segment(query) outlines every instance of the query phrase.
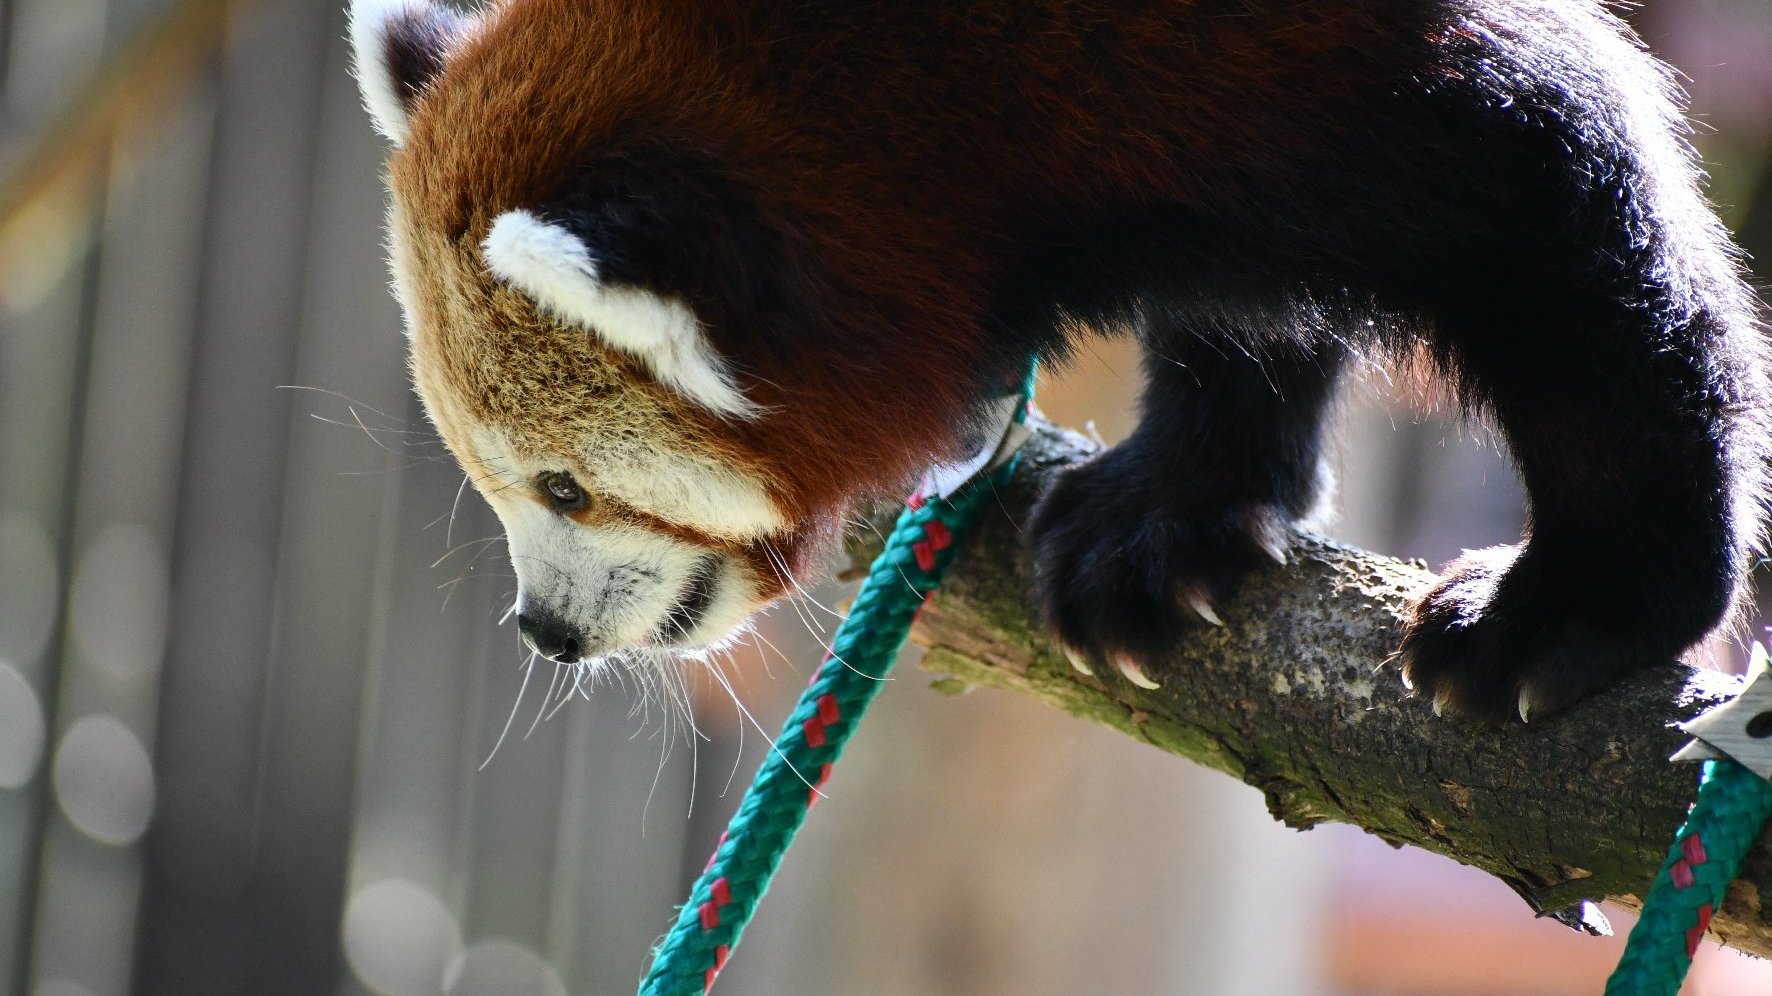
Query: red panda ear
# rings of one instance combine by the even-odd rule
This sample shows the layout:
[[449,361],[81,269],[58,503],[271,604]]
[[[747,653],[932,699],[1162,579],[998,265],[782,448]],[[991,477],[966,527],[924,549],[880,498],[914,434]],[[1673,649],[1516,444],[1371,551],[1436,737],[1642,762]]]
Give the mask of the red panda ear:
[[406,137],[409,113],[428,82],[442,71],[448,49],[463,30],[467,18],[425,0],[351,0],[350,19],[355,68],[365,104],[380,131],[398,146]]

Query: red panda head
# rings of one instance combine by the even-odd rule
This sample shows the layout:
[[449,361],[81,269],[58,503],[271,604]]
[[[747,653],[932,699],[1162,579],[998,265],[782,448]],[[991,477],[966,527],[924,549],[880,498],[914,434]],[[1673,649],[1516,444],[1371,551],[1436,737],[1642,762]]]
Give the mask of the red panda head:
[[397,291],[406,312],[415,385],[444,440],[504,525],[519,584],[518,616],[530,644],[558,660],[642,647],[701,647],[718,641],[819,563],[853,499],[899,487],[948,446],[977,395],[976,292],[965,282],[967,267],[921,254],[913,224],[880,201],[878,185],[832,157],[825,137],[748,86],[742,40],[705,21],[670,22],[669,5],[516,0],[468,18],[417,0],[355,0],[352,34],[366,106],[395,147],[389,159],[391,253]]

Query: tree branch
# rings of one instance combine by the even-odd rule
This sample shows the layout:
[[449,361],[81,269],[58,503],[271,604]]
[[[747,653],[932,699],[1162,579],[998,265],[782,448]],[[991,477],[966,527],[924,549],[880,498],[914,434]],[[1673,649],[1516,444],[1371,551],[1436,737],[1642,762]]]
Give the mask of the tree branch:
[[[947,684],[1012,689],[1243,780],[1263,790],[1274,818],[1302,830],[1325,820],[1355,824],[1397,845],[1412,844],[1493,873],[1546,913],[1605,897],[1634,908],[1652,880],[1695,792],[1698,769],[1665,761],[1685,738],[1671,726],[1733,695],[1739,680],[1686,666],[1652,670],[1553,719],[1491,731],[1435,717],[1428,702],[1408,696],[1388,658],[1398,645],[1406,605],[1434,578],[1425,568],[1310,537],[1300,542],[1289,567],[1264,567],[1249,578],[1233,601],[1217,606],[1224,628],[1201,627],[1146,671],[1162,688],[1144,691],[1104,668],[1092,677],[1077,673],[1053,646],[1028,601],[1031,574],[1021,527],[1046,478],[1097,450],[1083,438],[1041,422],[1013,483],[999,494],[1002,514],[986,515],[914,635],[929,650],[922,667],[952,677]],[[1772,924],[1762,918],[1760,896],[1772,883],[1772,835],[1763,836],[1710,930],[1724,944],[1772,957]],[[877,552],[879,539],[869,535],[851,545],[859,564]]]

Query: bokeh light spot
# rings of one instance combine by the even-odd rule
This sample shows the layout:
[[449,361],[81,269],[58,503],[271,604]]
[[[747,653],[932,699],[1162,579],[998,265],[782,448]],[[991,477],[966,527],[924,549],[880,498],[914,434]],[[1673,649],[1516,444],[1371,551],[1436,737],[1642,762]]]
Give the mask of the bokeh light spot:
[[432,996],[441,991],[446,968],[460,955],[462,944],[460,928],[451,912],[435,894],[414,882],[398,879],[383,879],[360,888],[349,898],[344,915],[343,935],[347,958],[358,979],[371,989],[386,996]]
[[539,954],[524,946],[503,939],[475,943],[467,949],[449,966],[445,979],[445,996],[566,996],[565,986],[555,971]]
[[80,718],[65,733],[56,752],[53,775],[56,798],[72,825],[102,843],[123,846],[137,841],[149,825],[155,802],[155,782],[149,755],[139,739],[125,724],[110,715],[93,715]]

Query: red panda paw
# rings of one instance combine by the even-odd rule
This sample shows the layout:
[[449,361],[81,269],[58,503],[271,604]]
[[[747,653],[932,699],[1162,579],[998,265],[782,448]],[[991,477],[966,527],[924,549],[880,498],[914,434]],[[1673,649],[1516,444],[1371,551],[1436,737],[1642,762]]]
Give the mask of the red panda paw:
[[1438,714],[1492,725],[1512,721],[1540,722],[1644,665],[1671,663],[1690,637],[1658,633],[1643,620],[1624,617],[1600,604],[1581,605],[1580,588],[1558,583],[1517,546],[1505,546],[1466,552],[1412,608],[1399,654],[1405,683]]
[[1175,643],[1200,627],[1225,625],[1219,610],[1246,572],[1262,563],[1284,562],[1292,527],[1283,512],[1266,506],[1246,506],[1181,513],[1154,508],[1123,475],[1117,450],[1061,475],[1036,508],[1030,530],[1037,602],[1049,627],[1078,670],[1097,674],[1104,665],[1139,687],[1158,688],[1162,677],[1153,663],[1168,657]]

